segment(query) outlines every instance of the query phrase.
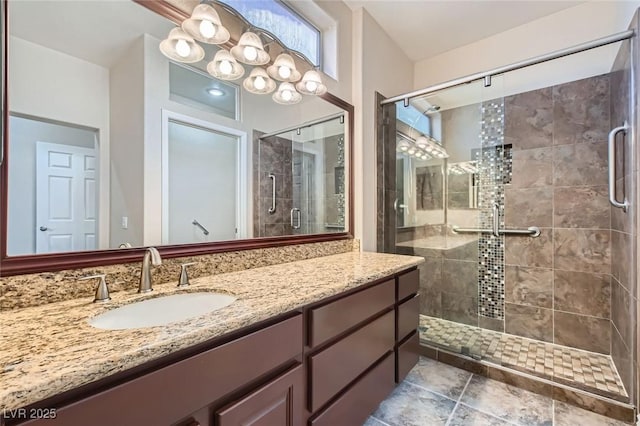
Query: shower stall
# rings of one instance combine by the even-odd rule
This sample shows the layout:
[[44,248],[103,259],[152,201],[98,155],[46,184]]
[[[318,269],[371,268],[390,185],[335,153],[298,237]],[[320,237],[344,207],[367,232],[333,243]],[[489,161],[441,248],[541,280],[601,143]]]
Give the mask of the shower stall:
[[636,345],[637,137],[636,89],[638,56],[637,19],[633,18],[631,30],[561,51],[389,99],[379,96],[377,156],[378,166],[378,251],[422,256],[420,290],[420,338],[426,352],[450,354],[543,383],[584,401],[591,397],[632,411],[636,401]]

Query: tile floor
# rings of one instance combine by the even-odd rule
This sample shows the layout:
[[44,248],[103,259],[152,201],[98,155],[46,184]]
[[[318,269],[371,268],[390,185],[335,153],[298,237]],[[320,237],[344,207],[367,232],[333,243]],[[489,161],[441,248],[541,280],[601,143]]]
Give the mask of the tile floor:
[[626,424],[552,399],[462,370],[427,358],[421,357],[418,363],[406,378],[369,418],[363,426],[500,426],[507,425],[532,426],[625,426]]
[[420,339],[426,343],[458,353],[465,347],[468,352],[485,360],[533,375],[565,384],[604,396],[622,401],[629,400],[622,381],[610,356],[576,349],[565,346],[544,342],[449,321],[420,314]]

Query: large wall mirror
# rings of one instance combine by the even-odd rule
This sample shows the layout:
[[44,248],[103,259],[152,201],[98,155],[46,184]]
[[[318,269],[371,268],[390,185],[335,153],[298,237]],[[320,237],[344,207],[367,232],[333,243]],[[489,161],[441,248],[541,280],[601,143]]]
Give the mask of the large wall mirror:
[[[244,77],[233,82],[216,79],[206,71],[219,46],[202,44],[206,56],[199,62],[187,64],[171,61],[158,49],[161,42],[198,2],[45,0],[3,2],[3,65],[4,79],[2,190],[2,275],[96,265],[137,259],[144,246],[159,246],[164,255],[174,256],[352,237],[351,176],[352,106],[332,95],[304,96],[295,106],[275,103],[271,95],[256,95],[241,88],[252,67],[247,66]],[[226,5],[214,1],[227,20],[232,40],[236,42],[246,22]],[[277,53],[282,47],[273,41],[265,46]]]

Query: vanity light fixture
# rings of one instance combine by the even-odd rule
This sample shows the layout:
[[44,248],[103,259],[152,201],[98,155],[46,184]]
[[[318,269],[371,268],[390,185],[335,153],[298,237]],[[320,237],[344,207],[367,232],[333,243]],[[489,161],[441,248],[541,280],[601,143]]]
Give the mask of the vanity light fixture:
[[167,38],[160,43],[160,49],[163,54],[169,58],[176,61],[186,63],[193,63],[198,62],[204,58],[205,54],[204,49],[194,41],[195,40],[180,27],[176,27],[171,30]]
[[436,140],[429,136],[421,135],[416,138],[415,139],[401,132],[397,132],[397,136],[403,140],[398,139],[397,144],[397,151],[398,151],[422,160],[427,160],[433,158],[448,158],[448,154],[446,151]]
[[182,29],[193,38],[199,41],[210,44],[222,44],[227,42],[230,38],[230,33],[222,24],[217,12],[209,3],[201,3],[194,8],[190,18],[186,19],[182,24]]
[[461,175],[464,174],[473,174],[478,173],[477,161],[470,161],[466,162],[462,162],[448,165],[448,172],[451,174]]
[[258,94],[267,94],[272,92],[276,89],[276,84],[274,80],[270,78],[266,71],[262,68],[256,66],[251,72],[249,76],[243,82],[243,87],[251,93]]
[[271,59],[269,55],[265,50],[262,42],[259,36],[255,33],[250,31],[246,31],[241,36],[238,42],[238,45],[231,49],[231,54],[240,62],[250,65],[266,65]]
[[323,83],[320,74],[317,70],[313,69],[306,72],[302,78],[302,80],[296,84],[297,90],[302,93],[308,95],[321,95],[327,93],[327,87]]
[[213,60],[207,64],[207,71],[213,76],[222,80],[235,80],[243,76],[245,72],[244,67],[236,61],[230,52],[224,49],[220,49],[215,55]]
[[302,97],[296,90],[292,83],[286,82],[282,82],[279,87],[277,91],[272,96],[273,100],[277,103],[285,105],[291,105],[300,102]]
[[[296,62],[283,43],[266,31],[250,27],[250,23],[237,12],[230,8],[224,7],[237,21],[251,28],[241,35],[237,45],[227,50],[221,47],[207,65],[206,69],[212,76],[221,80],[235,80],[240,78],[246,73],[242,63],[255,67],[243,82],[243,87],[248,91],[255,94],[268,94],[273,92],[277,85],[274,79],[283,82],[272,97],[275,102],[286,105],[296,104],[302,100],[301,93],[307,95],[323,95],[328,91],[317,68],[312,68],[304,73],[304,77],[297,69]],[[230,32],[221,22],[216,3],[210,0],[204,0],[194,8],[190,17],[182,22],[182,25],[171,30],[168,37],[160,43],[160,49],[165,56],[176,62],[193,63],[201,61],[205,55],[204,49],[194,40],[210,44],[229,44]],[[259,67],[268,63],[272,60],[265,48],[260,34],[279,45],[285,52],[278,55],[272,65],[266,69]],[[313,67],[305,57],[298,55],[303,64]],[[207,90],[211,96],[219,96],[217,90]]]
[[292,56],[287,53],[280,53],[275,60],[273,64],[267,68],[267,73],[274,79],[285,82],[295,82],[301,79],[301,73],[296,68],[295,63]]

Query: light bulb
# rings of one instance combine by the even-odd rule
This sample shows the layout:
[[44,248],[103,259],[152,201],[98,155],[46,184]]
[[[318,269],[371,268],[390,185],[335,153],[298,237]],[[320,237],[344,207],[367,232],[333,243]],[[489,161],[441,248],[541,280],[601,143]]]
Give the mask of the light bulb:
[[310,80],[305,83],[305,88],[306,86],[307,91],[312,92],[312,93],[316,91],[318,87],[318,83],[314,81]]
[[254,85],[255,89],[259,90],[263,90],[266,86],[266,80],[261,76],[257,76],[254,80]]
[[410,155],[411,155],[415,154],[416,150],[413,148],[409,148],[411,149],[408,149],[407,153]]
[[182,39],[178,40],[175,46],[176,51],[178,55],[184,58],[188,57],[191,53],[191,49],[187,41],[186,41]]
[[243,51],[243,54],[246,60],[251,61],[257,60],[256,59],[258,55],[258,52],[256,48],[252,46],[246,46]]
[[222,60],[219,64],[219,71],[223,74],[228,75],[232,73],[233,69],[232,64],[227,60]]
[[408,150],[408,147],[405,145],[401,145],[400,148],[401,152],[402,150],[403,152]]
[[289,101],[292,99],[293,95],[291,91],[289,90],[284,90],[283,92],[282,90],[281,96],[284,101]]
[[290,68],[286,66],[280,66],[278,69],[278,75],[283,79],[288,79],[291,75],[292,72]]
[[200,23],[199,28],[200,34],[205,38],[211,38],[215,35],[216,31],[216,28],[212,22],[208,20],[202,20]]

